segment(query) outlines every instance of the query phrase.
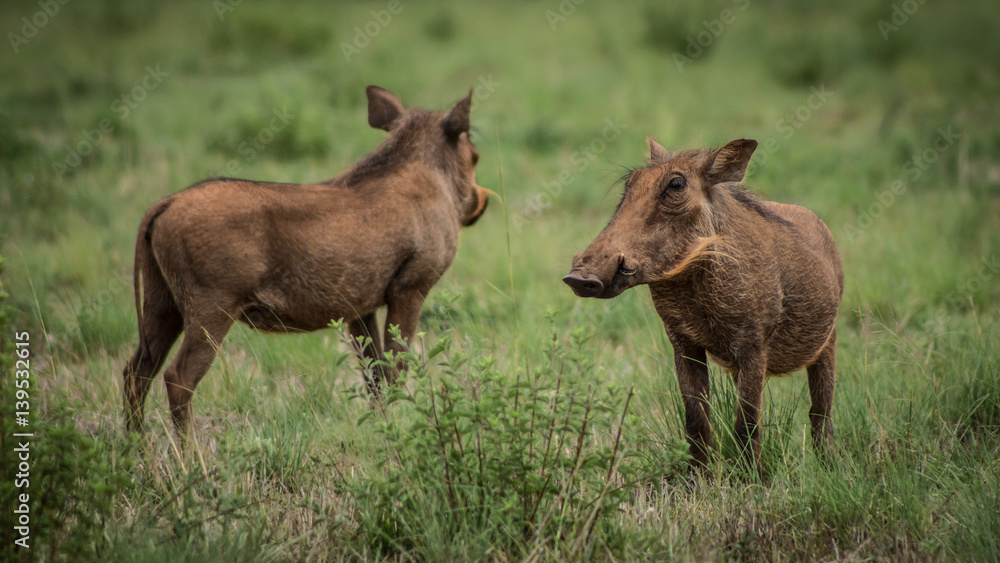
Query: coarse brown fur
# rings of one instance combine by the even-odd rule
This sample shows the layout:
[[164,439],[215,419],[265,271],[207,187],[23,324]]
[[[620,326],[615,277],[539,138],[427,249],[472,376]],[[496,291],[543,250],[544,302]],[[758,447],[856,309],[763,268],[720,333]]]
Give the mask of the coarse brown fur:
[[[384,89],[368,86],[369,125],[389,132],[388,140],[342,175],[324,183],[296,185],[221,178],[203,181],[154,204],[140,222],[135,251],[135,293],[140,342],[124,370],[123,402],[128,429],[141,431],[145,399],[151,383],[180,333],[185,333],[180,348],[164,374],[172,417],[179,434],[184,435],[189,423],[193,391],[210,366],[223,339],[237,319],[265,332],[312,331],[324,328],[334,319],[346,319],[352,337],[371,339],[356,351],[365,358],[385,359],[375,311],[387,305],[385,349],[398,353],[404,348],[389,336],[388,325],[396,325],[407,342],[415,333],[424,298],[452,262],[457,250],[460,226],[473,224],[485,208],[489,191],[475,184],[475,168],[479,155],[468,136],[471,93],[446,113],[404,109],[396,97]],[[367,382],[376,393],[381,379],[394,377],[393,368],[377,368]]]
[[690,451],[695,465],[706,465],[710,448],[708,356],[733,374],[740,403],[735,432],[749,463],[756,463],[760,447],[758,427],[765,378],[807,368],[812,406],[810,413],[814,445],[821,454],[832,436],[831,411],[835,379],[836,317],[844,286],[840,260],[830,231],[816,215],[800,206],[757,200],[741,182],[757,142],[745,139],[735,140],[714,151],[692,150],[670,153],[650,138],[648,165],[630,173],[622,201],[611,222],[586,251],[575,256],[571,272],[563,279],[581,297],[610,298],[635,285],[648,284],[654,304],[673,346],[675,366],[684,403]]

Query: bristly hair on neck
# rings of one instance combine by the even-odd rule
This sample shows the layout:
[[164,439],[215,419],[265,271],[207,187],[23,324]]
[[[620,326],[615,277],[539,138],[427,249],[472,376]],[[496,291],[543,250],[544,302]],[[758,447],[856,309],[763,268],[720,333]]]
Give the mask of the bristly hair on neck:
[[729,183],[724,186],[732,197],[738,202],[753,210],[766,219],[781,224],[791,226],[790,222],[783,218],[767,206],[742,183]]
[[394,173],[418,147],[415,142],[422,128],[426,125],[427,119],[433,113],[421,110],[411,110],[401,125],[390,134],[388,138],[372,152],[365,156],[340,177],[336,179],[337,184],[348,185],[353,185],[386,177]]

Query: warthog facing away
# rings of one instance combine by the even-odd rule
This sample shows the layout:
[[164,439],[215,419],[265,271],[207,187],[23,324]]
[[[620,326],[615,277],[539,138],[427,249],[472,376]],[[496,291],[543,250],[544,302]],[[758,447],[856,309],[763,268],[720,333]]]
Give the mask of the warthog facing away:
[[[324,183],[297,185],[230,179],[208,179],[156,203],[143,217],[138,232],[135,255],[135,295],[139,326],[139,344],[124,370],[123,401],[128,428],[141,431],[144,402],[151,383],[182,330],[183,342],[164,375],[172,417],[179,434],[184,435],[190,418],[192,394],[215,357],[217,348],[237,319],[263,331],[312,331],[326,327],[332,319],[346,318],[352,337],[371,337],[371,344],[357,351],[365,358],[384,358],[375,310],[387,305],[385,348],[399,353],[402,346],[389,337],[388,325],[397,325],[403,338],[409,340],[415,333],[425,296],[454,260],[461,226],[474,224],[486,207],[488,190],[475,185],[475,169],[479,156],[468,135],[472,92],[446,113],[404,109],[397,97],[380,87],[367,87],[369,125],[389,132],[388,140],[340,176]],[[373,393],[392,369],[380,370],[368,384]]]
[[694,464],[706,465],[711,439],[709,420],[709,379],[706,353],[734,375],[739,403],[735,432],[747,459],[753,465],[759,455],[758,423],[766,375],[786,374],[807,367],[812,405],[810,412],[814,445],[821,453],[832,436],[831,411],[835,380],[835,321],[844,286],[840,260],[830,231],[816,215],[800,206],[757,200],[741,182],[757,142],[740,138],[714,151],[696,150],[669,152],[650,138],[647,166],[632,171],[627,180],[622,201],[611,222],[585,252],[575,256],[570,274],[563,278],[579,297],[613,298],[632,286],[648,283],[654,304],[673,347],[676,370],[686,412],[686,427]]

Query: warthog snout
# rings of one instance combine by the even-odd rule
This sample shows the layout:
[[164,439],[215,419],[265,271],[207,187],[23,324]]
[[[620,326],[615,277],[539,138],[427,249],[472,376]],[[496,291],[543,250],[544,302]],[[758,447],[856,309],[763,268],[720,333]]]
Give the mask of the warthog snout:
[[[615,297],[630,288],[642,282],[638,280],[638,262],[626,259],[624,252],[616,256],[612,254],[605,256],[603,260],[596,260],[594,252],[590,251],[577,255],[573,262],[573,266],[569,274],[562,278],[578,297],[607,299]],[[599,250],[596,254],[603,255]]]
[[596,297],[604,290],[604,285],[600,280],[591,277],[586,272],[575,270],[561,279],[570,287],[578,297],[588,298]]

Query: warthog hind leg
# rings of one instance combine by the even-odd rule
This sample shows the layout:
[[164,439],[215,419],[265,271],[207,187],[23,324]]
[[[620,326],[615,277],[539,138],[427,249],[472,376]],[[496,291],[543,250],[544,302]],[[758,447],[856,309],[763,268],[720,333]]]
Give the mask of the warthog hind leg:
[[836,333],[834,329],[825,347],[814,363],[807,368],[809,389],[812,402],[812,406],[810,410],[810,420],[812,428],[812,438],[815,449],[821,456],[825,454],[832,440],[833,428],[831,415],[835,386],[835,349]]
[[209,369],[224,338],[234,323],[237,311],[230,314],[216,307],[207,306],[199,309],[209,312],[208,318],[196,319],[189,317],[185,325],[183,341],[174,359],[165,371],[164,376],[171,413],[176,430],[181,437],[185,436],[190,422],[192,397],[197,384]]
[[142,312],[140,337],[140,342],[123,372],[123,404],[127,430],[134,432],[142,432],[144,404],[153,379],[162,367],[172,346],[182,331],[183,319],[175,303],[166,290],[155,291],[147,288]]

